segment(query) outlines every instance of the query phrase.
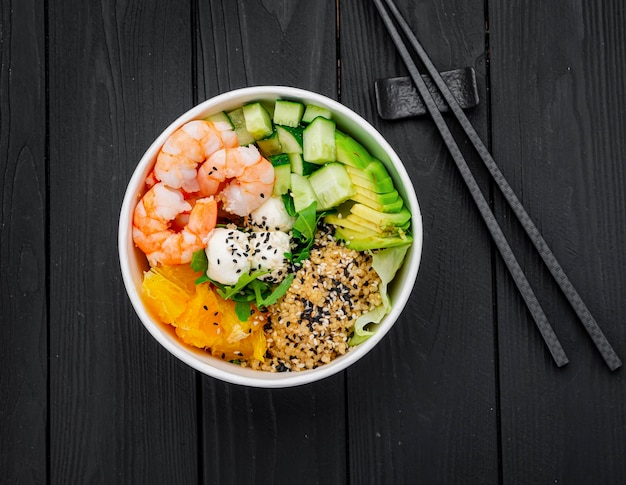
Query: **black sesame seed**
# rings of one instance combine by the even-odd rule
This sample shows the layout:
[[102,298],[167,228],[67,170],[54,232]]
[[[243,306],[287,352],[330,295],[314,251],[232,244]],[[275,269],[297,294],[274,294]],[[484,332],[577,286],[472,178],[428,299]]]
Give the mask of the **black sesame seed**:
[[207,305],[203,305],[204,310],[207,311],[208,311],[208,309]]

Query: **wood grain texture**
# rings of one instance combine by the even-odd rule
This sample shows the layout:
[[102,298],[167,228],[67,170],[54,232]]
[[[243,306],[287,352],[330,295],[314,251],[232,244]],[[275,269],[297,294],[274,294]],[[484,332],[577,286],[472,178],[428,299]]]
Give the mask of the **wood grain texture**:
[[302,1],[266,0],[199,2],[197,29],[198,92],[201,100],[228,90],[252,85],[287,85],[313,90],[333,98],[337,98],[337,64],[335,40],[336,23],[335,2],[327,0],[312,2]]
[[126,184],[144,149],[167,124],[192,105],[190,9],[187,4],[120,2],[53,2],[48,2],[50,59],[49,86],[51,256],[50,329],[50,482],[55,483],[194,483],[197,479],[196,393],[194,373],[159,347],[133,314],[121,280],[117,252],[117,228],[119,212]]
[[[203,482],[208,483],[233,484],[246,483],[346,483],[347,473],[344,378],[340,375],[318,383],[285,390],[259,390],[226,384],[202,376],[201,427],[203,434]],[[197,81],[199,101],[226,90],[245,86],[265,84],[289,85],[312,90],[337,99],[337,81],[335,37],[335,4],[331,1],[318,2],[257,0],[253,1],[199,3],[197,23]]]
[[[622,295],[626,282],[626,258],[621,248],[626,233],[622,221],[626,206],[626,186],[623,161],[626,153],[625,131],[625,99],[624,12],[622,2],[604,2],[592,5],[576,1],[559,4],[514,4],[496,1],[489,4],[492,56],[491,81],[493,101],[494,155],[572,281],[621,357],[626,353],[624,322],[626,311]],[[497,267],[502,408],[503,478],[507,483],[623,483],[626,479],[626,413],[623,406],[626,396],[622,370],[610,373],[575,315],[530,250],[515,224],[508,228],[514,234],[528,274],[570,358],[570,365],[560,370],[552,366],[523,307],[515,304],[515,295],[508,277]],[[509,212],[498,204],[503,218]]]
[[[432,122],[426,118],[384,123],[376,115],[373,88],[374,79],[407,74],[372,3],[345,0],[341,4],[341,100],[374,124],[397,150],[412,178],[421,207],[424,224],[424,249],[422,262],[413,294],[402,316],[380,346],[348,372],[348,408],[350,451],[350,477],[356,483],[495,483],[498,479],[498,450],[491,273],[491,252],[489,239],[471,199]],[[476,67],[480,81],[480,98],[485,100],[484,27],[482,12],[461,2],[404,2],[395,2],[441,71],[468,66]],[[482,104],[470,114],[480,133],[486,133],[487,111]]]
[[47,354],[47,304],[46,205],[47,199],[46,176],[45,40],[44,9],[36,2],[24,1],[11,6],[5,1],[0,8],[0,195],[2,203],[0,215],[0,321],[2,326],[0,343],[0,483],[43,483],[46,478]]

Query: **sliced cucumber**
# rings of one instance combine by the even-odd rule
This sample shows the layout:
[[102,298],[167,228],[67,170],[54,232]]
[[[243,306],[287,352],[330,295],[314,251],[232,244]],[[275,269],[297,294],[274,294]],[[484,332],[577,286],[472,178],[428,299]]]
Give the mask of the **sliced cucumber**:
[[213,115],[211,115],[205,118],[208,121],[215,123],[226,123],[233,129],[235,128],[233,123],[230,118],[226,112],[222,111]]
[[292,127],[277,125],[275,127],[278,139],[281,145],[282,153],[302,153],[303,151],[302,144],[303,146],[303,129],[299,127]]
[[241,107],[227,113],[227,114],[231,121],[238,138],[238,142],[240,146],[246,146],[250,144],[255,142],[255,138],[250,134],[246,128],[245,120],[243,112],[243,108]]
[[352,182],[345,168],[345,165],[337,162],[333,162],[327,164],[309,176],[309,181],[318,201],[317,211],[327,210],[334,207],[349,199],[355,192]]
[[255,102],[243,106],[243,112],[247,131],[257,140],[260,140],[272,135],[274,130],[271,117],[266,108],[259,102]]
[[303,130],[303,156],[306,161],[313,163],[322,164],[336,160],[335,133],[335,124],[333,121],[323,117],[317,117]]
[[282,147],[280,142],[276,131],[274,131],[271,136],[265,138],[257,141],[257,145],[262,154],[267,157],[278,154],[283,153]]
[[323,117],[328,119],[332,119],[332,114],[330,110],[314,105],[306,105],[306,107],[303,115],[301,121],[306,124],[311,123],[315,118],[319,117]]
[[285,154],[281,154],[268,157],[273,166],[275,178],[273,189],[273,194],[278,196],[287,193],[291,186],[291,167],[289,157]]
[[294,203],[295,212],[298,212],[310,206],[312,202],[317,202],[317,199],[310,182],[308,178],[291,172],[290,179],[291,177],[291,191]]
[[273,120],[274,124],[292,127],[298,127],[304,113],[304,105],[299,102],[284,100],[277,100],[275,103]]
[[288,154],[291,164],[291,171],[299,175],[307,176],[318,170],[321,166],[317,164],[314,164],[304,161],[302,154],[296,153],[290,153]]

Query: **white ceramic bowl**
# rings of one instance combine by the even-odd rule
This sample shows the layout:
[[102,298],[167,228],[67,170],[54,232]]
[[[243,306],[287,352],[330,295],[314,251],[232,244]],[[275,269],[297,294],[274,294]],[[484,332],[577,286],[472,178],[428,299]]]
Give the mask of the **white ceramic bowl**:
[[[210,99],[194,107],[181,116],[159,135],[140,160],[128,185],[121,210],[119,228],[119,254],[122,276],[128,295],[137,314],[150,334],[172,354],[198,371],[226,382],[256,387],[273,388],[296,386],[319,380],[342,371],[368,353],[385,335],[397,320],[410,296],[417,274],[421,256],[423,230],[420,209],[412,183],[399,157],[381,135],[368,122],[351,110],[337,102],[319,94],[297,88],[281,86],[257,86],[230,91]],[[134,208],[144,191],[144,182],[154,163],[159,149],[167,138],[184,123],[222,111],[228,111],[251,101],[260,100],[272,101],[280,98],[298,100],[330,109],[339,129],[352,136],[385,164],[398,190],[412,214],[412,229],[414,241],[401,268],[389,288],[393,310],[382,320],[373,336],[344,355],[327,364],[313,370],[275,373],[252,370],[213,357],[206,352],[183,344],[176,336],[171,326],[160,323],[147,310],[141,298],[141,285],[144,271],[148,269],[146,258],[134,245],[132,239],[132,217]]]

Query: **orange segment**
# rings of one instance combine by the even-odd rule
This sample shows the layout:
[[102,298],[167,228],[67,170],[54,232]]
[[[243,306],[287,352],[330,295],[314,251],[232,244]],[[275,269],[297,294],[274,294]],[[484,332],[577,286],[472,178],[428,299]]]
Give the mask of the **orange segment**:
[[235,302],[221,298],[209,283],[195,284],[196,279],[201,275],[186,265],[178,266],[163,266],[151,269],[145,273],[142,288],[144,300],[149,309],[163,322],[175,326],[178,337],[186,344],[209,350],[211,354],[226,360],[248,360],[255,359],[262,362],[267,348],[267,344],[263,330],[263,319],[257,309],[253,307],[254,313],[244,322],[240,321],[235,312]]

